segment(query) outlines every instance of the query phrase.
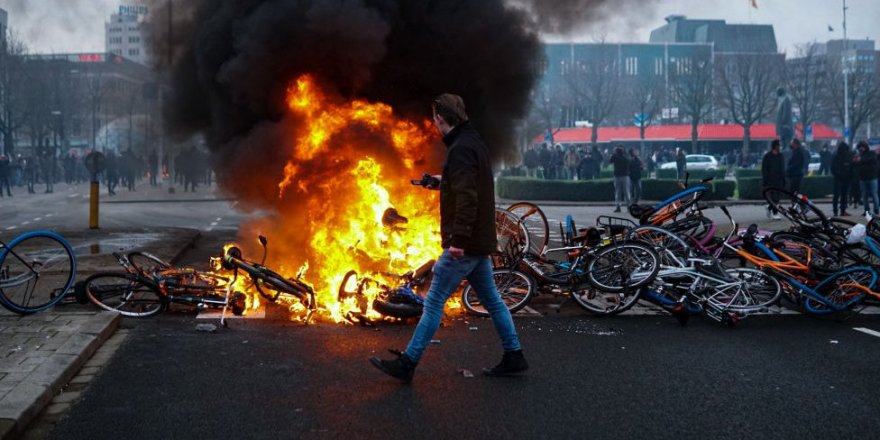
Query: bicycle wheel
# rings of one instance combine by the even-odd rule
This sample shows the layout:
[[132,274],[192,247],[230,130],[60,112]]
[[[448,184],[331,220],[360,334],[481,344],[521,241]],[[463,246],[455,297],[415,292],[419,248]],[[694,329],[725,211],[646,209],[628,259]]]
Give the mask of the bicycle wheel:
[[315,308],[313,291],[311,287],[297,280],[288,279],[277,273],[263,266],[256,266],[259,272],[255,279],[255,286],[262,296],[274,302],[280,299],[297,299],[310,310]]
[[[534,295],[537,288],[535,281],[528,275],[520,271],[508,269],[496,269],[492,272],[497,291],[503,302],[511,313],[515,313],[525,307]],[[479,316],[488,317],[489,315],[472,286],[468,283],[462,293],[462,304],[469,313]]]
[[105,310],[118,312],[124,316],[135,317],[148,317],[160,313],[167,305],[167,298],[159,292],[158,287],[138,275],[124,272],[107,272],[95,274],[87,278],[84,284],[84,290],[88,298],[96,305]]
[[853,267],[838,272],[823,281],[814,288],[815,292],[823,297],[825,302],[815,299],[808,295],[804,295],[804,309],[812,314],[825,315],[845,311],[866,297],[867,292],[873,288],[877,281],[878,275],[877,271],[869,267]]
[[518,217],[523,224],[529,237],[529,251],[535,255],[542,255],[546,248],[549,242],[549,223],[543,211],[535,204],[528,202],[519,202],[511,205],[506,209]]
[[159,271],[173,269],[173,266],[169,263],[150,253],[144,252],[132,252],[127,255],[130,265],[143,275],[150,275]]
[[[847,245],[842,247],[838,250],[837,257],[841,260],[841,264],[845,267],[850,266],[869,266],[876,267],[880,266],[880,254],[875,244],[870,244],[863,243]],[[865,240],[873,240],[870,237]]]
[[631,308],[634,304],[638,302],[640,289],[630,289],[619,293],[601,292],[593,287],[572,292],[571,296],[580,307],[589,312],[598,315],[605,315],[609,316],[621,313]]
[[655,206],[652,213],[647,219],[645,224],[649,225],[658,226],[676,217],[702,198],[707,188],[702,186],[697,186],[680,192],[674,195]]
[[764,190],[763,194],[770,206],[798,226],[815,229],[827,230],[829,224],[827,216],[805,196],[801,194],[796,194],[780,188],[770,187]]
[[498,251],[503,258],[512,260],[524,252],[530,250],[529,235],[522,221],[514,214],[506,210],[500,209],[495,209],[495,220]]
[[673,233],[667,230],[651,226],[643,226],[633,230],[630,234],[628,238],[632,240],[638,240],[649,244],[656,250],[660,259],[660,263],[664,266],[678,267],[682,268],[688,266],[688,259],[691,255],[691,249],[683,240]]
[[61,236],[50,231],[35,231],[21,235],[9,243],[7,247],[0,247],[0,302],[13,312],[20,314],[29,314],[48,309],[61,300],[73,285],[76,269],[76,263],[73,249]]
[[761,311],[776,303],[782,294],[782,287],[777,279],[760,270],[748,268],[734,268],[724,270],[732,280],[732,282],[710,286],[710,293],[706,298],[707,302],[718,309],[746,313]]
[[638,241],[625,241],[605,246],[597,250],[593,255],[587,266],[587,279],[590,284],[602,292],[618,293],[643,287],[651,283],[658,274],[660,267],[660,258],[651,245]]

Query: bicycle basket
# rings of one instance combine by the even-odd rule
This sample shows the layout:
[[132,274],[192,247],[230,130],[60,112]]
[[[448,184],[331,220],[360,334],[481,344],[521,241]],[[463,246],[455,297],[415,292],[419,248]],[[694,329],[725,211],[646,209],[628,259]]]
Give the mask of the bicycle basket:
[[597,218],[597,227],[605,229],[609,234],[614,236],[627,234],[638,226],[632,221],[628,219],[603,215]]

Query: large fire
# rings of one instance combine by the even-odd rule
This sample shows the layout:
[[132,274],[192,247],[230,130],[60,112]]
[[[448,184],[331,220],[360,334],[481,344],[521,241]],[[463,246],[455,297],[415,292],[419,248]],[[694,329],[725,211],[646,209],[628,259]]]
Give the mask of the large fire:
[[[397,281],[387,275],[404,273],[437,256],[440,250],[438,193],[411,186],[409,179],[430,169],[415,169],[419,165],[425,168],[424,156],[437,146],[437,135],[427,118],[416,123],[396,117],[390,105],[359,100],[338,102],[322,92],[313,77],[306,75],[297,79],[288,89],[287,100],[289,111],[300,121],[278,189],[279,204],[293,199],[297,202],[296,216],[305,216],[305,222],[286,222],[283,218],[259,222],[243,228],[244,239],[255,228],[270,238],[297,235],[305,238],[304,249],[293,249],[271,245],[268,266],[288,277],[301,277],[317,291],[318,316],[337,322],[345,322],[348,313],[359,309],[358,298],[350,298],[341,302],[337,298],[338,289],[346,273],[351,270],[394,285]],[[390,225],[382,219],[389,207],[408,219],[405,223]],[[358,142],[377,142],[387,146],[384,154],[364,154],[377,148],[363,148]],[[311,171],[316,161],[335,170],[332,178]],[[305,309],[296,302],[288,304],[294,319],[301,319]],[[260,297],[252,291],[247,291],[250,309],[260,307]],[[377,293],[375,288],[368,295],[368,304]]]

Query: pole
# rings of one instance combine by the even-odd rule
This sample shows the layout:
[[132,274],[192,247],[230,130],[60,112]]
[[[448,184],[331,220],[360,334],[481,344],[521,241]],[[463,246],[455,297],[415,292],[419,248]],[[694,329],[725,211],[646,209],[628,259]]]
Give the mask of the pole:
[[92,178],[90,184],[89,222],[89,229],[99,229],[99,198],[100,184],[97,177],[97,173],[92,173]]
[[850,145],[855,134],[850,132],[848,136],[847,134],[850,126],[848,88],[848,63],[847,58],[848,46],[846,20],[846,12],[848,8],[846,6],[846,0],[842,0],[843,6],[843,24],[844,46],[844,50],[842,56],[844,87],[844,135],[847,141]]

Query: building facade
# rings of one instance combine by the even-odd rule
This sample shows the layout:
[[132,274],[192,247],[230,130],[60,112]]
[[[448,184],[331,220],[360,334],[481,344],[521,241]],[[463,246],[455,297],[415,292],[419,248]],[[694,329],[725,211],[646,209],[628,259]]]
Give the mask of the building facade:
[[150,65],[151,61],[150,44],[151,35],[149,23],[146,21],[148,9],[144,7],[130,7],[120,6],[119,13],[112,14],[109,21],[105,25],[106,52],[121,56],[144,65]]

